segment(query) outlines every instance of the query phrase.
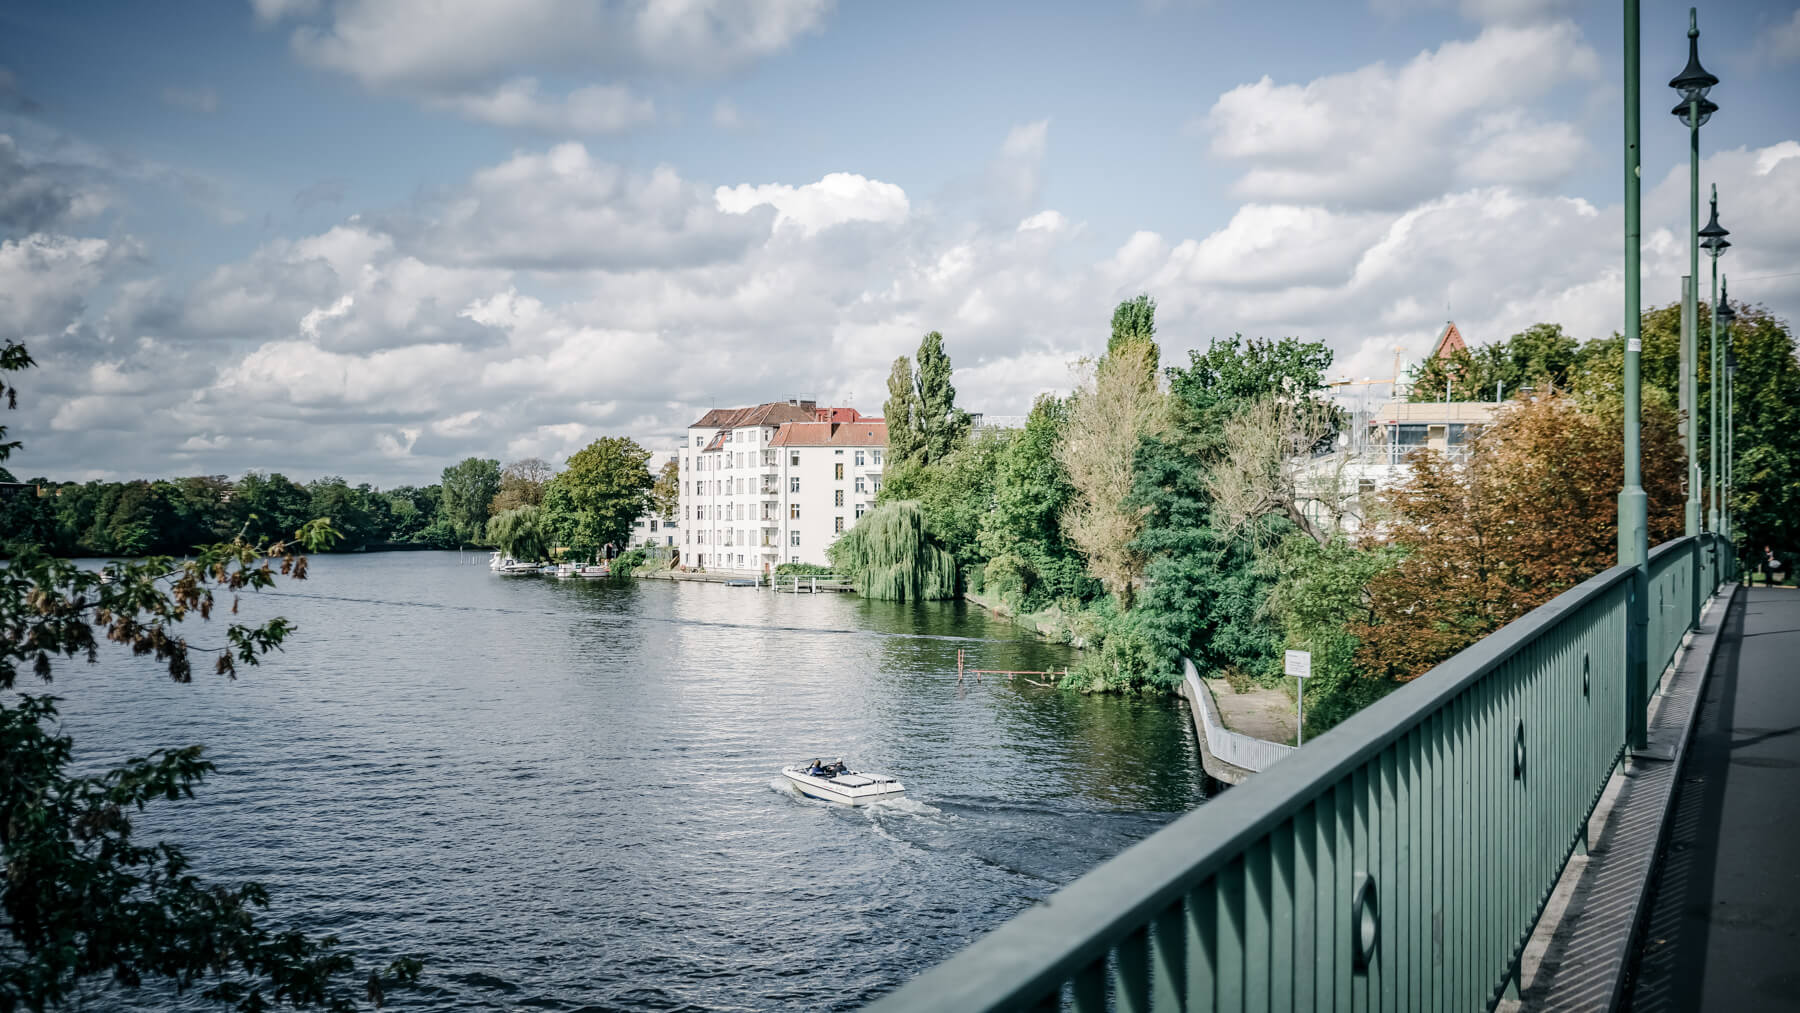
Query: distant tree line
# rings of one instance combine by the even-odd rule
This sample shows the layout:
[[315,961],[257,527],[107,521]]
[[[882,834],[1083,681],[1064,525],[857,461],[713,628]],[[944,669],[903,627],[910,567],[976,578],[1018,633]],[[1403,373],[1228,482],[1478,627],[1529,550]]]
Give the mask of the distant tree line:
[[[471,457],[443,470],[439,484],[382,489],[332,476],[301,484],[279,473],[252,472],[234,481],[224,476],[76,483],[31,477],[28,488],[0,497],[0,553],[12,558],[29,547],[57,556],[133,557],[190,554],[196,547],[242,537],[255,544],[285,541],[309,521],[324,517],[341,536],[334,551],[409,547],[445,549],[466,545],[498,545],[514,553],[541,559],[554,545],[590,554],[608,544],[623,548],[634,520],[650,507],[654,479],[647,468],[649,454],[630,439],[611,437],[598,440],[574,456],[562,473],[540,458],[525,458],[502,467],[497,460]],[[0,468],[0,481],[14,482],[13,476]]]

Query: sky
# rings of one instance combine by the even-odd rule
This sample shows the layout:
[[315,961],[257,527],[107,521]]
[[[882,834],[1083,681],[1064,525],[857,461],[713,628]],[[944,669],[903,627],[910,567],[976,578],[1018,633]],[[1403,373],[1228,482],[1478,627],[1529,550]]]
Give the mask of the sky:
[[[1473,345],[1550,321],[1585,339],[1622,325],[1622,33],[1619,4],[1555,0],[1344,0],[1340,2],[876,3],[823,0],[199,0],[185,4],[13,3],[0,7],[0,339],[24,341],[39,365],[21,377],[13,472],[67,480],[268,472],[424,485],[463,456],[560,461],[599,436],[624,435],[663,451],[705,410],[802,396],[879,413],[892,360],[942,331],[963,408],[1022,416],[1039,393],[1069,389],[1074,362],[1103,351],[1113,305],[1142,291],[1154,297],[1165,364],[1230,335],[1324,341],[1336,354],[1332,377],[1383,378],[1425,355],[1448,318]],[[1701,130],[1701,186],[1716,186],[1734,246],[1720,262],[1734,297],[1800,319],[1800,1],[1748,0],[1699,10],[1702,62],[1719,77],[1717,115]],[[1644,305],[1675,302],[1687,266],[1688,140],[1666,83],[1686,62],[1687,6],[1643,0]]]

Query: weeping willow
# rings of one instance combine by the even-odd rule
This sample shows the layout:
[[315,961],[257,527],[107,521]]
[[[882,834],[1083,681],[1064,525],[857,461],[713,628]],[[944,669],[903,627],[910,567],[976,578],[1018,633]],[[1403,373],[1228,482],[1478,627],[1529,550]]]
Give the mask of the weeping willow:
[[486,529],[488,540],[508,556],[521,561],[535,561],[548,558],[550,554],[549,540],[542,509],[536,506],[526,505],[499,513],[488,521]]
[[859,594],[870,598],[895,601],[948,599],[954,597],[957,581],[955,557],[926,534],[923,515],[916,501],[896,501],[880,505],[868,513],[830,547],[829,554],[835,569],[850,577]]

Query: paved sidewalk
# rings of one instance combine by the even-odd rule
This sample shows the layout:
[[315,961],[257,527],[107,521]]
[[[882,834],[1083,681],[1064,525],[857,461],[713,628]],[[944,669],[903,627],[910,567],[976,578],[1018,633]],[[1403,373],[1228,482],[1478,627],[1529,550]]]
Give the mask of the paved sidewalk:
[[1743,592],[1727,623],[1677,790],[1676,807],[1627,1006],[1636,1013],[1697,1010],[1800,1010],[1800,590],[1756,587]]

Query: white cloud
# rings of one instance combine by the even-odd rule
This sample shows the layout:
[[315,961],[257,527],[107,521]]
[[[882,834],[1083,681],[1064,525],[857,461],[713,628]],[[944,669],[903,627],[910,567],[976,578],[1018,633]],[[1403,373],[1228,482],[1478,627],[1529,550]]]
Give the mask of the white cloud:
[[63,330],[83,312],[88,294],[98,286],[110,261],[120,252],[109,240],[36,233],[20,239],[0,240],[0,340],[41,339]]
[[810,235],[832,226],[855,221],[897,223],[906,219],[910,206],[904,191],[897,185],[867,178],[860,175],[842,172],[829,174],[818,181],[797,187],[781,184],[722,186],[714,191],[715,203],[722,212],[741,215],[764,205],[777,209],[776,225],[790,224]]
[[604,4],[581,0],[512,0],[501,5],[483,0],[339,0],[324,13],[311,0],[251,0],[261,24],[296,21],[290,41],[297,56],[312,65],[350,75],[370,89],[408,95],[484,122],[555,130],[558,123],[578,123],[581,133],[607,132],[649,119],[647,101],[597,86],[577,88],[564,103],[546,103],[519,85],[521,68],[616,79],[635,74],[719,75],[774,55],[822,25],[832,6],[830,0],[772,0],[751,4],[728,0],[618,0]]
[[1068,220],[1060,213],[1054,210],[1045,210],[1029,216],[1020,222],[1018,226],[1018,231],[1023,232],[1040,231],[1052,233],[1058,233],[1066,230],[1069,226]]
[[536,78],[522,77],[503,82],[490,92],[458,94],[428,99],[429,106],[455,111],[469,119],[498,126],[531,129],[547,133],[601,134],[616,132],[654,121],[656,113],[653,101],[636,96],[623,86],[593,85],[575,89],[562,99],[540,96]]
[[1380,63],[1302,84],[1277,84],[1269,77],[1231,89],[1218,99],[1204,120],[1214,154],[1248,165],[1236,192],[1253,200],[1310,203],[1325,201],[1365,207],[1398,208],[1451,187],[1471,183],[1539,184],[1562,178],[1586,150],[1580,134],[1570,125],[1524,109],[1524,104],[1567,82],[1596,77],[1599,59],[1571,22],[1519,26],[1491,25],[1470,42],[1453,41],[1421,54],[1397,70]]
[[406,245],[431,262],[555,270],[673,266],[733,258],[769,234],[771,213],[730,214],[719,209],[708,190],[682,179],[673,168],[661,167],[643,176],[593,158],[581,143],[565,143],[541,153],[522,153],[499,165],[476,173],[466,185],[448,192],[428,211],[428,220],[403,228]]
[[746,124],[740,112],[734,103],[726,99],[719,99],[713,108],[712,119],[714,125],[722,129],[731,130],[743,129]]
[[1753,61],[1768,66],[1779,66],[1800,61],[1800,8],[1796,8],[1786,20],[1780,21],[1763,30],[1753,47]]

